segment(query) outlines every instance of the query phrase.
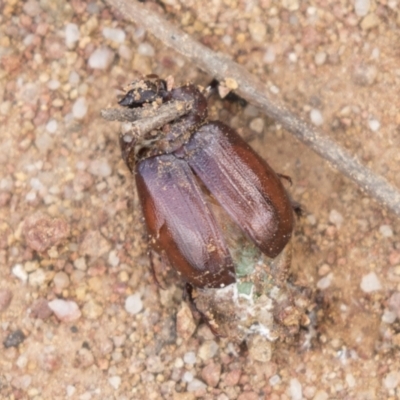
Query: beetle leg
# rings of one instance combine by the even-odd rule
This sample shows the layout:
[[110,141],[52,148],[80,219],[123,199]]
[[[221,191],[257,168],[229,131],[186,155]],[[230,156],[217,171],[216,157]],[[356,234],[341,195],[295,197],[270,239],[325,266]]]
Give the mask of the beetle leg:
[[164,281],[160,278],[167,270],[169,266],[169,265],[168,261],[163,251],[160,255],[161,260],[156,260],[154,259],[158,258],[158,253],[156,253],[152,250],[151,249],[148,253],[150,262],[151,270],[155,282],[161,289],[165,290],[167,287]]
[[279,173],[276,174],[280,177],[280,178],[285,180],[289,182],[290,186],[292,185],[292,180],[290,176]]
[[183,300],[188,303],[191,310],[193,316],[195,320],[200,321],[206,323],[212,332],[216,337],[225,337],[218,332],[216,328],[212,323],[209,316],[199,310],[196,305],[195,298],[195,288],[190,284],[186,282],[183,292]]

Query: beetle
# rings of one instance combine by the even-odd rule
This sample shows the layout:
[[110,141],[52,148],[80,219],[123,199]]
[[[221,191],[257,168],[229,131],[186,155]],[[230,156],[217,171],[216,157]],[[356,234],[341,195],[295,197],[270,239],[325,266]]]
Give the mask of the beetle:
[[268,257],[273,258],[278,256],[291,238],[294,224],[293,206],[278,174],[231,128],[219,121],[209,121],[207,117],[207,99],[201,90],[191,83],[175,88],[168,88],[166,81],[152,75],[132,83],[119,102],[121,106],[129,108],[147,108],[174,101],[190,101],[194,103],[188,113],[159,128],[142,135],[121,134],[120,141],[122,156],[128,167],[135,177],[137,189],[152,249],[161,254],[188,285],[198,288],[220,288],[236,282],[234,262],[220,226],[210,206],[206,191],[213,197],[255,246]]

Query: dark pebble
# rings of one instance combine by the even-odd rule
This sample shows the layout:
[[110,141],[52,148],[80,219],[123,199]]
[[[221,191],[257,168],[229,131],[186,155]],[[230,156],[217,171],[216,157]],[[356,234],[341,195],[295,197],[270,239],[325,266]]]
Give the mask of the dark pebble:
[[3,343],[5,348],[16,347],[17,347],[24,341],[26,337],[22,330],[18,329],[17,330],[9,334]]

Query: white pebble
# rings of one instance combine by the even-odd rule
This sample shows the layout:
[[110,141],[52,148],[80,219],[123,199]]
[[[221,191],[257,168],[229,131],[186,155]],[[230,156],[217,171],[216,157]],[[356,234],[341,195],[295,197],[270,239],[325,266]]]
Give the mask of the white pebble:
[[368,14],[370,7],[370,0],[355,0],[354,3],[355,12],[357,16],[362,17],[366,16]]
[[302,395],[302,386],[300,382],[295,378],[290,379],[289,394],[292,400],[301,400],[303,396]]
[[374,119],[370,119],[368,122],[369,128],[372,130],[370,131],[377,132],[380,128],[380,122],[378,120]]
[[58,125],[57,121],[53,119],[50,119],[46,125],[46,129],[49,133],[53,134],[57,131]]
[[337,210],[333,209],[330,211],[329,218],[329,222],[330,222],[336,226],[338,228],[340,228],[344,220],[342,215]]
[[76,86],[78,85],[80,81],[80,77],[78,73],[75,71],[71,71],[69,75],[68,81],[72,86]]
[[47,87],[51,90],[53,90],[53,91],[58,89],[61,85],[59,81],[57,80],[51,80],[47,83]]
[[381,319],[383,323],[391,324],[395,322],[397,316],[396,313],[391,311],[387,309],[385,309]]
[[384,385],[387,390],[392,390],[396,388],[399,385],[400,381],[400,372],[395,370],[396,371],[392,371],[387,374],[384,379],[383,382]]
[[15,264],[12,270],[13,275],[17,277],[19,279],[24,282],[27,282],[28,278],[28,275],[24,269],[22,264]]
[[116,250],[111,250],[113,251],[110,251],[108,259],[108,263],[113,267],[117,267],[118,266],[120,261],[118,256]]
[[314,60],[315,64],[318,65],[322,65],[326,62],[327,56],[328,55],[324,52],[319,52],[315,55]]
[[192,373],[188,371],[186,371],[182,377],[182,381],[186,383],[188,383],[192,381],[193,381],[194,377]]
[[385,237],[392,237],[393,235],[393,231],[390,225],[381,225],[379,229],[381,235]]
[[184,354],[183,361],[187,364],[192,365],[196,363],[196,354],[193,352],[188,352]]
[[79,97],[75,102],[72,108],[72,114],[75,119],[82,119],[86,116],[88,109],[88,107],[86,99],[83,97]]
[[321,126],[323,123],[324,122],[322,114],[319,109],[312,109],[310,112],[310,118],[312,123],[316,126]]
[[125,301],[125,310],[130,314],[134,315],[139,313],[143,308],[143,304],[139,293],[135,293],[135,294],[128,296]]
[[88,171],[93,175],[101,177],[107,177],[111,175],[112,171],[111,167],[106,159],[99,159],[91,162],[89,166]]
[[28,358],[25,354],[21,354],[18,358],[16,362],[16,364],[18,368],[23,369],[25,368],[28,362]]
[[326,289],[331,285],[333,277],[333,273],[331,273],[326,276],[320,279],[317,283],[317,288],[321,290],[325,290]]
[[103,47],[96,49],[90,56],[88,62],[89,67],[95,69],[106,69],[110,66],[114,59],[115,54],[112,50],[107,47]]
[[269,46],[266,51],[263,58],[263,62],[267,64],[271,64],[275,62],[276,56],[274,47],[270,46]]
[[154,56],[155,52],[153,46],[152,46],[148,43],[144,42],[139,45],[137,50],[138,54],[142,54],[141,55],[150,57]]
[[125,40],[126,35],[124,31],[122,29],[105,27],[102,31],[103,36],[107,39],[120,44],[124,42]]
[[73,23],[68,23],[65,28],[65,42],[68,48],[71,49],[75,46],[76,42],[80,39],[80,33],[79,29],[77,25]]
[[108,379],[110,385],[117,391],[121,384],[121,377],[119,376],[113,376]]
[[66,389],[67,395],[68,397],[72,397],[75,393],[76,392],[76,388],[72,385],[68,385]]
[[376,291],[382,290],[382,286],[375,272],[372,272],[368,274],[363,276],[362,279],[360,286],[362,290],[366,293],[370,293]]
[[74,263],[73,262],[75,268],[81,271],[85,271],[87,268],[87,266],[86,261],[84,257],[80,257],[75,260]]
[[188,385],[187,388],[188,392],[196,392],[196,391],[204,389],[204,391],[207,387],[207,385],[203,382],[197,379],[193,379]]
[[74,321],[80,318],[81,314],[78,306],[76,302],[60,299],[54,299],[48,303],[49,308],[51,309],[58,319],[65,322],[69,322]]
[[281,381],[281,380],[280,376],[276,374],[277,375],[273,375],[269,380],[270,385],[273,386],[274,386],[280,383]]

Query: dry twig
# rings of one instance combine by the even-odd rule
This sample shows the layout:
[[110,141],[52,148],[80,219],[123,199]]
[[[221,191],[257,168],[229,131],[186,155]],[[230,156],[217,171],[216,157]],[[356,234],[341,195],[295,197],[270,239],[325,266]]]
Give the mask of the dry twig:
[[136,108],[132,109],[126,108],[110,108],[101,110],[101,116],[105,119],[109,121],[132,122],[131,130],[133,130],[139,136],[159,128],[172,121],[188,113],[193,106],[193,102],[171,101],[172,102],[164,103],[157,107],[150,106],[142,108]]
[[386,180],[363,165],[335,142],[327,137],[287,109],[278,99],[268,97],[266,87],[246,70],[226,56],[215,52],[199,43],[154,12],[149,10],[137,1],[127,0],[106,0],[109,4],[115,7],[126,19],[130,20],[143,27],[165,44],[183,55],[200,68],[222,82],[228,79],[237,85],[236,93],[259,108],[270,117],[276,120],[287,130],[322,157],[329,161],[331,165],[358,184],[364,190],[386,207],[400,216],[400,192],[390,184]]

